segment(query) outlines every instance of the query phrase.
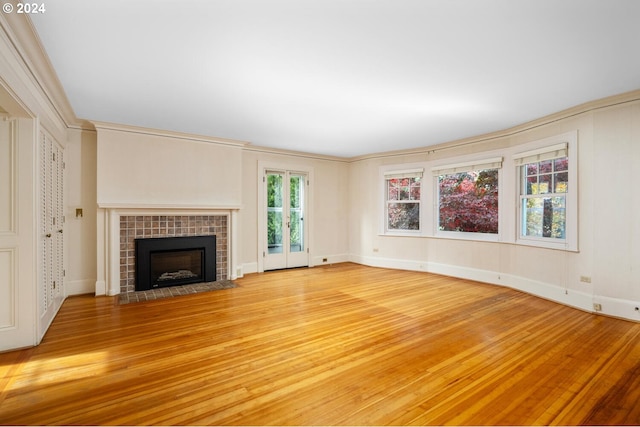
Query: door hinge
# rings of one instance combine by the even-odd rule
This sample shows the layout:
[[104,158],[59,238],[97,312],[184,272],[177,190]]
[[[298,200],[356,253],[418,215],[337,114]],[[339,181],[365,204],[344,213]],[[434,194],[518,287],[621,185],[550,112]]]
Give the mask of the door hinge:
[[266,253],[267,252],[263,251],[263,258],[266,257]]
[[63,277],[66,277],[66,271],[67,270],[63,269]]
[[267,182],[266,181],[266,177],[264,175],[263,177],[263,183]]

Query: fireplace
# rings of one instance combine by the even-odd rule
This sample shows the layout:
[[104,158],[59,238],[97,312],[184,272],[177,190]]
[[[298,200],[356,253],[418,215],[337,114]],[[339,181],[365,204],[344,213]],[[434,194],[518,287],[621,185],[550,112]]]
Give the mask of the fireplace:
[[216,235],[198,236],[135,239],[135,259],[136,277],[135,290],[140,291],[162,287],[182,285],[192,283],[211,282],[216,280]]

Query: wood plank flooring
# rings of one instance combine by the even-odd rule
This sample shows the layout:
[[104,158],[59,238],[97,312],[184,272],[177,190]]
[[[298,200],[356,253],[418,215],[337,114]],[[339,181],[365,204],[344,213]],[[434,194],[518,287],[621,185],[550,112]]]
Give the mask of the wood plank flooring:
[[419,272],[378,269],[347,263],[338,265],[249,275],[236,281],[238,288],[118,306],[115,298],[86,296],[68,298],[39,347],[0,355],[0,424],[192,425],[640,425],[640,324],[586,313],[505,288]]

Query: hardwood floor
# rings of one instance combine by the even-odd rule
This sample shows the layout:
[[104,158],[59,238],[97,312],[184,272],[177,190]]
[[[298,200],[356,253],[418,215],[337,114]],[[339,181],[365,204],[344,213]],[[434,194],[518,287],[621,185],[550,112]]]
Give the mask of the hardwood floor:
[[69,297],[39,347],[0,355],[0,424],[197,425],[397,425],[423,424],[448,425],[609,425],[640,424],[640,324],[589,314],[509,289],[425,273],[380,269],[349,264],[256,274],[237,280],[238,288],[119,306],[113,297]]

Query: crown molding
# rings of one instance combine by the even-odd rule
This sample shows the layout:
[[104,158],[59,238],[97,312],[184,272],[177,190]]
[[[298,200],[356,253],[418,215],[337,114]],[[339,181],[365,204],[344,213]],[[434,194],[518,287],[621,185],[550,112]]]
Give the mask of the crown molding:
[[256,146],[253,145],[245,147],[244,151],[254,152],[267,154],[286,155],[292,156],[298,158],[306,158],[318,160],[324,160],[338,162],[348,162],[351,160],[349,158],[343,157],[319,154],[308,152],[299,151],[274,148],[261,146]]
[[107,130],[131,133],[154,136],[158,136],[200,142],[212,143],[237,147],[241,148],[245,151],[269,154],[288,155],[298,158],[302,157],[323,160],[347,162],[348,159],[339,157],[323,155],[299,151],[286,150],[252,145],[250,142],[243,141],[225,138],[200,135],[150,128],[108,122],[94,121],[86,121],[82,129],[85,130]]
[[242,147],[244,151],[268,154],[285,155],[320,160],[349,163],[373,159],[417,155],[428,155],[432,153],[472,145],[491,142],[498,139],[516,135],[559,121],[594,111],[632,102],[640,101],[640,89],[588,102],[509,128],[476,136],[418,148],[374,153],[352,157],[344,157],[324,155],[307,152],[281,149],[252,145],[251,143],[229,139],[212,137],[118,124],[93,121],[84,121],[83,129],[90,130],[91,125],[98,129],[105,129],[184,139],[195,141],[223,144]]
[[107,130],[145,135],[154,136],[167,137],[177,139],[187,140],[197,142],[211,143],[242,148],[250,144],[249,142],[217,137],[206,136],[159,129],[141,127],[129,125],[106,122],[94,121],[87,121],[87,123],[91,123],[96,130],[96,131]]
[[[10,13],[12,14],[2,14],[2,25],[37,88],[43,95],[52,110],[65,127],[79,125],[79,121],[76,116],[63,88],[28,14]],[[12,0],[8,3],[15,5],[19,2]]]
[[497,139],[513,136],[566,119],[599,110],[617,106],[628,103],[640,101],[640,89],[623,93],[588,102],[509,128],[489,133],[439,144],[410,149],[375,153],[348,158],[349,162],[354,162],[373,159],[413,155],[428,155],[432,153],[472,145],[491,142]]

